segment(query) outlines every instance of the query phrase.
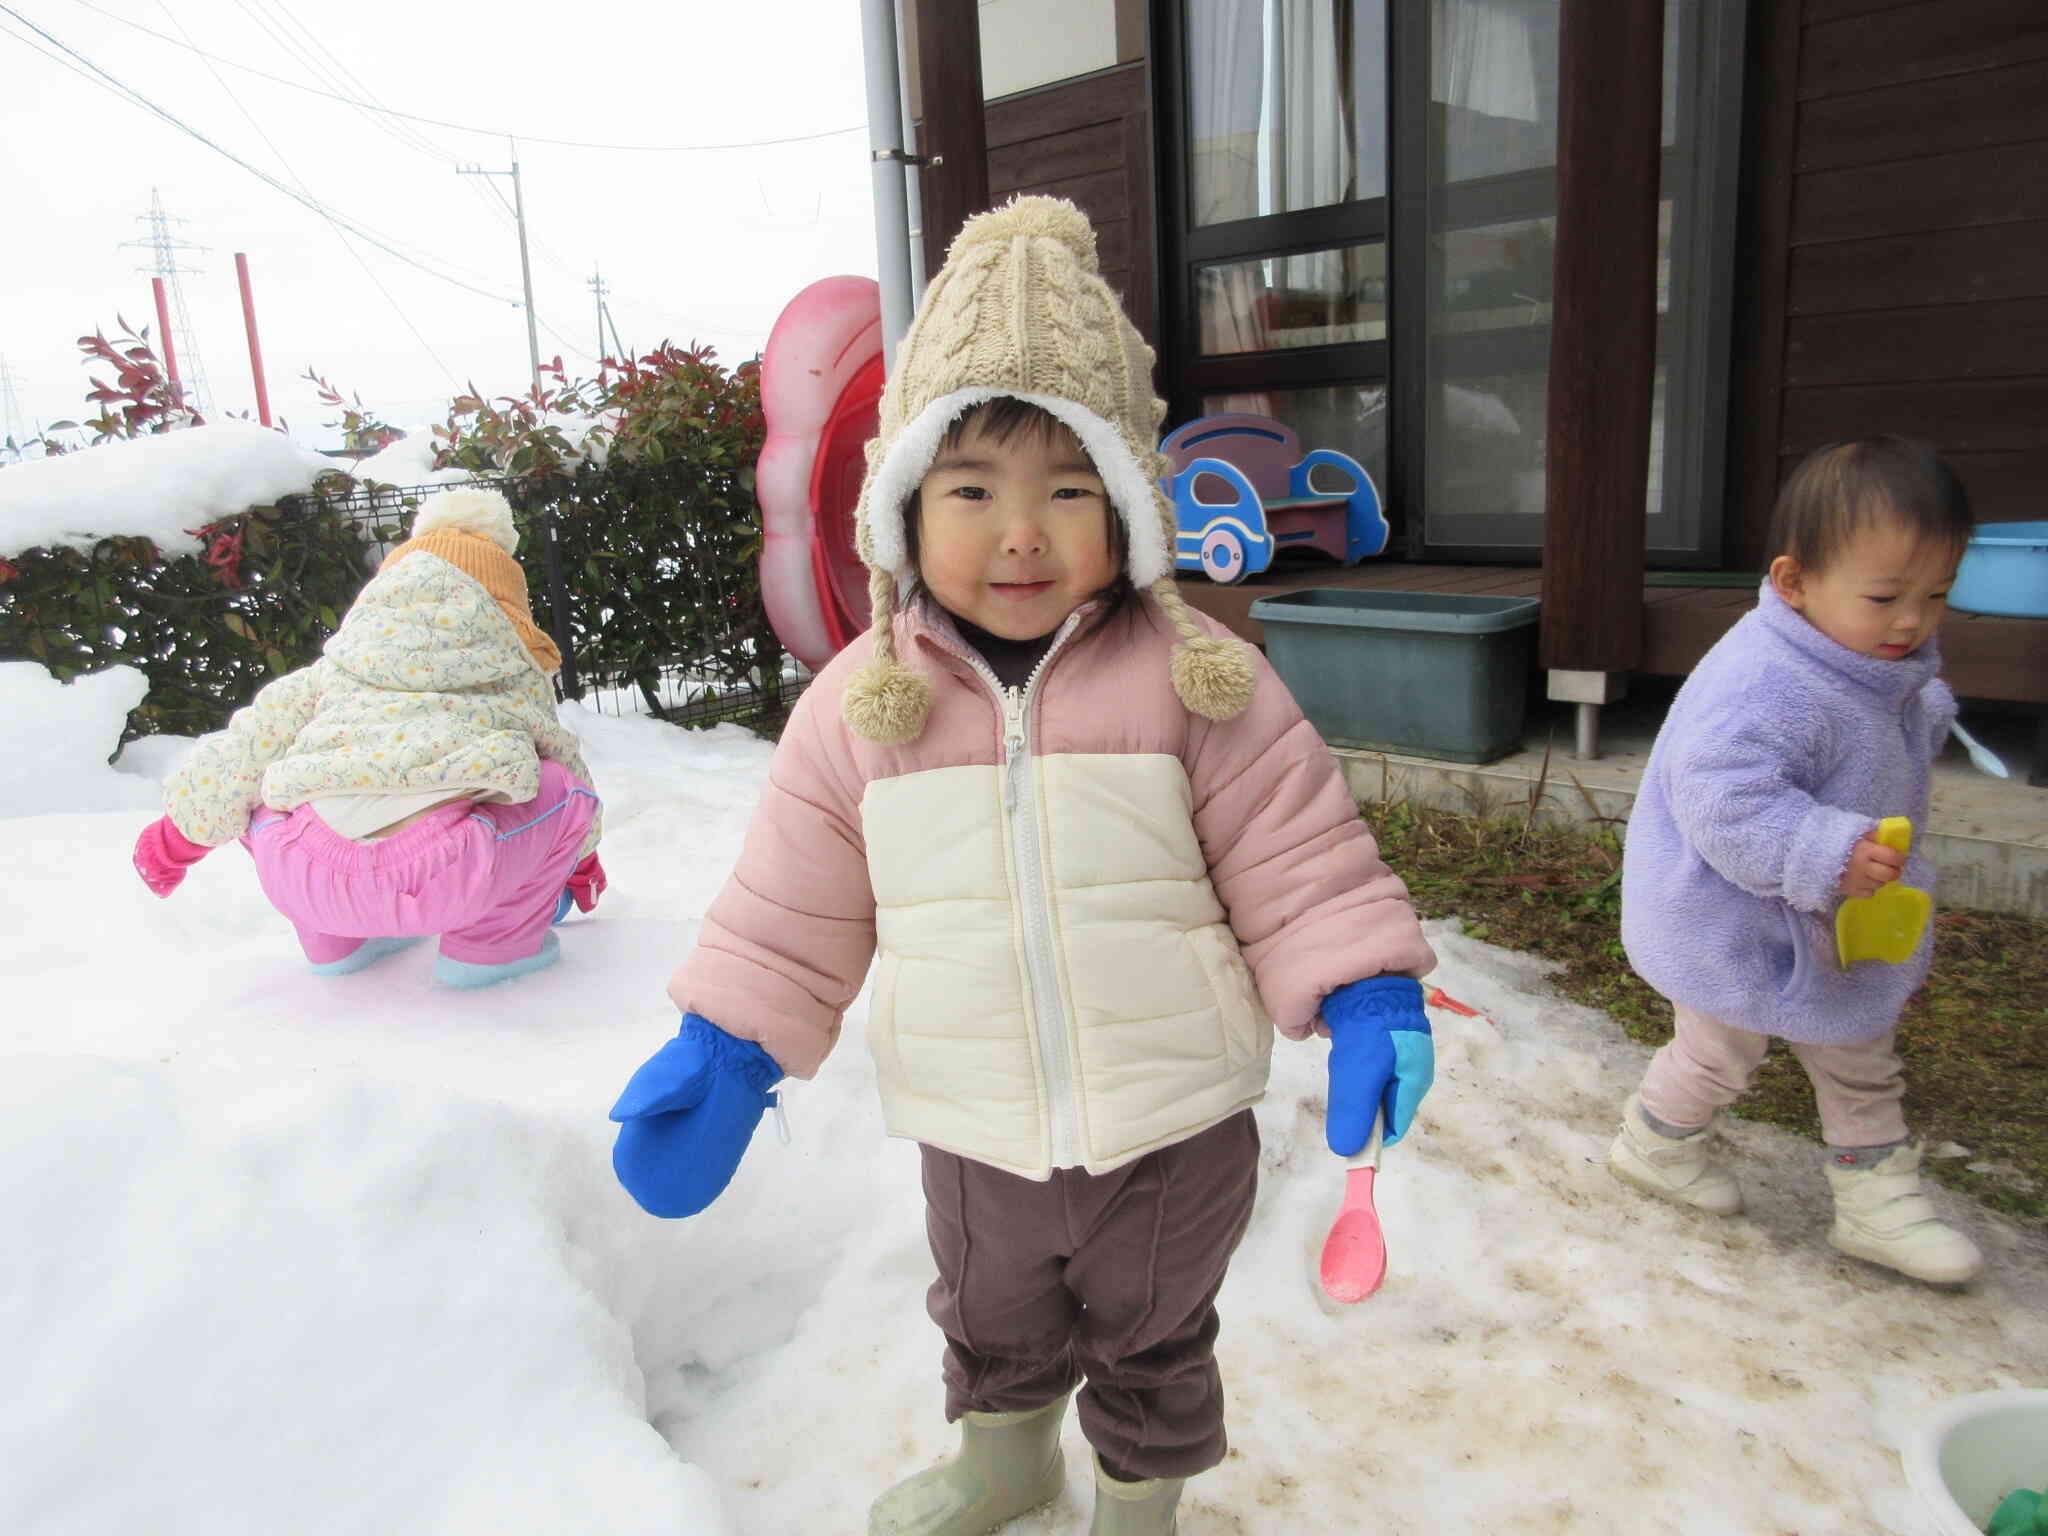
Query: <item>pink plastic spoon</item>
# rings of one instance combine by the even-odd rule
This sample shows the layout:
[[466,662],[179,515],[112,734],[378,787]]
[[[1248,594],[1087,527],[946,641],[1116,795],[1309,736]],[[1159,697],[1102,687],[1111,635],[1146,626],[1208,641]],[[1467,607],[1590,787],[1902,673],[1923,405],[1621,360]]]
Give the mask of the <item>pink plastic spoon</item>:
[[1382,1139],[1382,1119],[1377,1112],[1365,1149],[1349,1160],[1345,1200],[1325,1239],[1320,1262],[1320,1282],[1325,1293],[1334,1301],[1353,1304],[1372,1296],[1381,1285],[1388,1262],[1385,1242],[1373,1200],[1373,1187]]

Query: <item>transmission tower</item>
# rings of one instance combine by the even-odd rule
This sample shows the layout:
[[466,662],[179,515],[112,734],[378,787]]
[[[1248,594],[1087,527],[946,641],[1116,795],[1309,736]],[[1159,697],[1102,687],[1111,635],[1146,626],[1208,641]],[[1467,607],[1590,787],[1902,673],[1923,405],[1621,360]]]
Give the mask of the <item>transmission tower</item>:
[[[163,279],[170,299],[173,350],[179,360],[183,404],[197,414],[209,412],[212,398],[179,278],[181,274],[200,275],[200,269],[178,265],[179,251],[204,251],[210,248],[174,238],[170,226],[188,221],[166,214],[159,191],[153,187],[151,212],[136,217],[150,226],[148,239],[124,242],[121,248],[144,248],[154,253],[154,266],[135,269]],[[163,345],[160,337],[157,351],[162,355]]]

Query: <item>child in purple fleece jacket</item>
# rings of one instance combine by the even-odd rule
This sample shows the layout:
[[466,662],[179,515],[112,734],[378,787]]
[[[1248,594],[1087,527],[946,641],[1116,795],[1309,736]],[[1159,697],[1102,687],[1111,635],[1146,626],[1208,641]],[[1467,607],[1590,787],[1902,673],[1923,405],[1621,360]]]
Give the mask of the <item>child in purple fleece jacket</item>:
[[1920,851],[1905,858],[1874,840],[1878,821],[1895,815],[1925,827],[1931,762],[1946,740],[1957,706],[1939,673],[1935,634],[1972,521],[1966,495],[1950,469],[1927,448],[1899,438],[1878,438],[1819,449],[1789,477],[1776,507],[1772,561],[1756,607],[1711,650],[1678,693],[1654,746],[1628,826],[1623,869],[1622,938],[1634,969],[1672,1002],[1676,1029],[1627,1103],[1608,1163],[1615,1176],[1663,1198],[1727,1216],[1742,1208],[1737,1180],[1707,1153],[1712,1115],[1747,1090],[1774,1036],[1787,1042],[1814,1084],[1836,1214],[1829,1241],[1839,1250],[1932,1283],[1964,1282],[1982,1263],[1971,1239],[1940,1221],[1920,1182],[1921,1145],[1907,1136],[1895,1035],[1900,1010],[1928,973],[1932,929],[1906,963],[1837,962],[1833,937],[1836,904],[1898,879],[1931,892],[1935,873]]

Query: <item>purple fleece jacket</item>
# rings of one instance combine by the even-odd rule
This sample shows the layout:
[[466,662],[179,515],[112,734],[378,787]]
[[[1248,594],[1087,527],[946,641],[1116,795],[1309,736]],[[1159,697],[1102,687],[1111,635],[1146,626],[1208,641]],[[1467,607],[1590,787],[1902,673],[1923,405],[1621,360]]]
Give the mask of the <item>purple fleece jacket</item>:
[[1955,699],[1938,677],[1940,657],[1933,639],[1897,662],[1862,656],[1825,637],[1765,584],[1758,604],[1713,647],[1680,690],[1656,739],[1628,825],[1623,866],[1622,938],[1634,969],[1665,996],[1729,1025],[1801,1042],[1846,1044],[1888,1031],[1928,970],[1932,932],[1903,965],[1865,960],[1844,971],[1836,958],[1833,931],[1840,876],[1855,845],[1885,815],[1910,816],[1917,835],[1904,883],[1932,892],[1935,871],[1918,850],[1928,803],[1929,769],[1955,718]]

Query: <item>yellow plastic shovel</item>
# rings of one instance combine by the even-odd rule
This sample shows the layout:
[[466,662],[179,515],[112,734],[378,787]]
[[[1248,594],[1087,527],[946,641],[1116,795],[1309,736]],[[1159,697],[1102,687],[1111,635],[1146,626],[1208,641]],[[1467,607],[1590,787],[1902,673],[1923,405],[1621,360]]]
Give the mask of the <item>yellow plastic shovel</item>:
[[[1844,970],[1858,960],[1874,959],[1896,964],[1908,960],[1918,948],[1932,909],[1928,893],[1893,880],[1869,897],[1843,900],[1836,914],[1837,955]],[[1875,840],[1903,854],[1910,852],[1913,825],[1908,817],[1887,817],[1879,823]]]

